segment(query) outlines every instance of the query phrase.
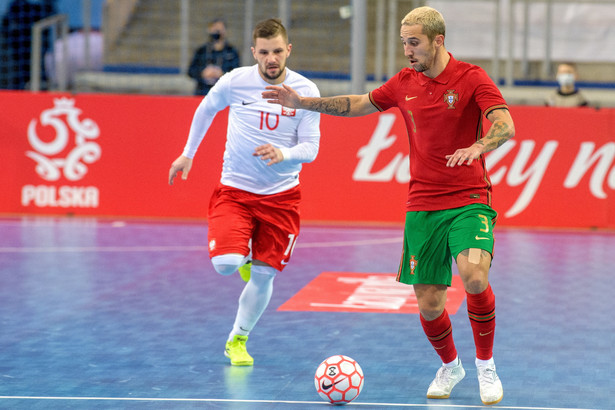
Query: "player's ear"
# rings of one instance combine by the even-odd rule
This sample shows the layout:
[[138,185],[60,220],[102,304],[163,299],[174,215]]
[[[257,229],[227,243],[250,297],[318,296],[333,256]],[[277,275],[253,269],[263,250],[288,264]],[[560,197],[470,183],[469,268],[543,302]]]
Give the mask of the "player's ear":
[[289,57],[291,53],[292,45],[290,42],[287,47],[287,57]]

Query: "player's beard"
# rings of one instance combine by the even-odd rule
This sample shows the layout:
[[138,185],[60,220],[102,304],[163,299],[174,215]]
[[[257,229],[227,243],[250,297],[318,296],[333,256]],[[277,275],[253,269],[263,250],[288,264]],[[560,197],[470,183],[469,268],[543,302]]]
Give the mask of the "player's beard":
[[425,65],[421,63],[416,63],[418,64],[414,64],[412,67],[415,71],[421,73],[427,70],[429,68],[425,66]]
[[432,47],[426,55],[422,62],[418,62],[413,65],[412,68],[417,72],[421,73],[428,70],[432,67],[435,56],[435,47]]
[[278,70],[275,75],[271,75],[268,73],[267,66],[266,68],[261,70],[262,75],[267,79],[271,80],[275,80],[279,78],[281,76],[285,69],[285,64],[280,64]]

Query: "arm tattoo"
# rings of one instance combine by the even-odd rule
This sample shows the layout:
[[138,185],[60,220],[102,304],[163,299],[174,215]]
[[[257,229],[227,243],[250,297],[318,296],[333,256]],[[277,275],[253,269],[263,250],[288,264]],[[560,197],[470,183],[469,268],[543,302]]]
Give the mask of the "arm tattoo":
[[319,98],[307,101],[305,107],[310,110],[315,111],[326,114],[337,116],[347,116],[350,112],[350,98],[346,97],[331,97],[327,98]]
[[509,125],[503,121],[497,119],[492,125],[487,134],[481,140],[477,141],[477,144],[484,146],[483,152],[488,152],[494,150],[502,145],[512,137],[510,132]]

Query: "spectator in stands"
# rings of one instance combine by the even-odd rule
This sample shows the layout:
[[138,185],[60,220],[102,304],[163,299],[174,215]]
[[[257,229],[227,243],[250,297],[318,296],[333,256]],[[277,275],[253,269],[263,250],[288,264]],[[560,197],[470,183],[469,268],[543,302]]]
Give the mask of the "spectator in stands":
[[582,92],[576,87],[575,83],[578,78],[578,74],[575,64],[571,63],[561,63],[558,67],[556,75],[556,79],[558,83],[558,88],[554,90],[547,96],[546,103],[547,106],[562,107],[574,107],[587,106],[588,102]]
[[235,47],[228,43],[226,39],[226,25],[224,21],[220,19],[215,19],[208,25],[208,32],[211,40],[199,48],[194,55],[188,71],[189,76],[197,81],[197,85],[195,91],[195,95],[206,95],[212,87],[224,73],[228,72],[239,66],[240,62],[238,52]]

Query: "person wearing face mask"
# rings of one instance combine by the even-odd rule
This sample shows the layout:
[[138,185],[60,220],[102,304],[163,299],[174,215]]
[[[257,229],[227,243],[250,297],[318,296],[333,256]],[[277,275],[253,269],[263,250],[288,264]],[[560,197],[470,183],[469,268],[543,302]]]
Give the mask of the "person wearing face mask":
[[556,79],[558,83],[558,88],[554,90],[547,96],[546,103],[547,106],[562,107],[576,107],[587,106],[588,102],[584,95],[575,85],[578,76],[575,64],[570,63],[561,63],[558,67],[556,75]]
[[195,95],[206,95],[212,87],[224,73],[228,72],[240,65],[239,55],[237,49],[226,41],[226,26],[223,20],[219,19],[215,19],[208,25],[209,41],[197,49],[193,57],[188,71],[188,75],[197,81],[195,91]]

